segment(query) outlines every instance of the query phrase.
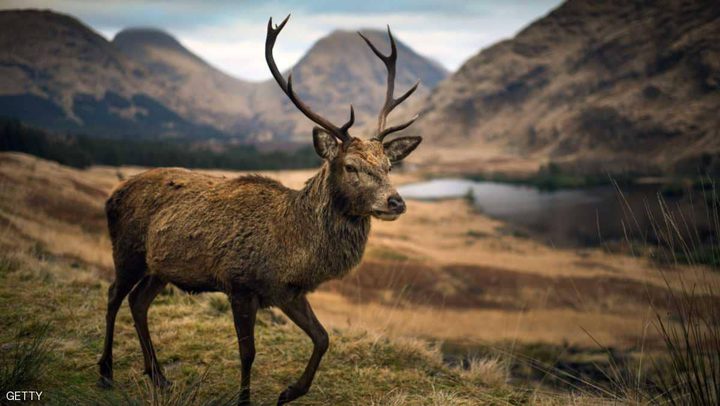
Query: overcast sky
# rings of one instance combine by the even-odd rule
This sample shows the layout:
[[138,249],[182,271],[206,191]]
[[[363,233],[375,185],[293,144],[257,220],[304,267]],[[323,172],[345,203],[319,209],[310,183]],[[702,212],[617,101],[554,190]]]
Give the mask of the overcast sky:
[[221,0],[99,1],[77,0],[0,0],[0,8],[44,8],[70,14],[78,18],[109,39],[125,27],[155,27],[170,32],[192,51],[213,65],[239,78],[253,80],[262,80],[270,77],[263,58],[263,49],[267,20],[271,15],[278,23],[290,12],[292,17],[276,45],[276,57],[281,70],[290,67],[321,37],[336,29],[355,30],[362,28],[382,28],[389,23],[397,37],[421,54],[432,57],[450,70],[455,70],[466,60],[483,48],[500,40],[509,38],[536,19],[545,15],[562,2],[558,0],[511,0],[495,1],[425,0],[343,1],[321,0],[309,1],[285,0],[265,1]]

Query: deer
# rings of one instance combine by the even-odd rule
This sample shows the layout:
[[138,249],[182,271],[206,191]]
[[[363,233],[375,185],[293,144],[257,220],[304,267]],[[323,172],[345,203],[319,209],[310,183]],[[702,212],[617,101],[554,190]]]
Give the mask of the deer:
[[268,21],[265,49],[265,59],[273,77],[293,105],[316,125],[312,131],[313,148],[323,161],[319,169],[300,190],[293,190],[267,177],[248,175],[227,179],[179,168],[155,168],[127,179],[118,185],[107,200],[105,206],[115,268],[115,281],[109,286],[104,347],[99,363],[100,386],[113,387],[112,353],[115,318],[123,300],[127,297],[143,355],[145,372],[157,387],[171,386],[160,367],[148,328],[148,308],[168,283],[190,293],[223,292],[228,296],[238,341],[241,368],[239,404],[250,403],[251,369],[255,358],[254,327],[258,309],[277,307],[312,340],[313,350],[301,376],[279,395],[277,405],[285,404],[307,394],[321,361],[329,346],[329,336],[317,318],[306,296],[325,281],[343,277],[360,263],[367,243],[372,218],[388,221],[397,220],[406,210],[406,204],[389,180],[390,168],[415,150],[422,140],[420,136],[404,136],[385,141],[386,136],[411,126],[417,116],[399,125],[387,126],[388,115],[417,89],[419,81],[399,97],[394,96],[397,54],[397,47],[389,26],[390,53],[386,56],[362,34],[358,33],[388,70],[386,98],[378,116],[376,134],[370,139],[353,138],[348,131],[356,119],[352,105],[348,121],[339,127],[313,111],[293,90],[292,74],[285,80],[274,61],[273,50],[277,37],[289,19],[289,14],[278,26]]

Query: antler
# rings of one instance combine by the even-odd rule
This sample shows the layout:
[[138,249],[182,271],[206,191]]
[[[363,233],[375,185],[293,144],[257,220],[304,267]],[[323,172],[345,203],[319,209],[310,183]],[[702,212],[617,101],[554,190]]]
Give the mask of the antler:
[[392,127],[386,128],[387,118],[391,111],[410,96],[417,88],[420,82],[418,81],[402,95],[396,99],[394,97],[394,89],[396,72],[397,52],[397,46],[388,25],[388,35],[390,40],[391,50],[389,55],[382,54],[362,33],[358,33],[371,49],[376,56],[384,63],[388,72],[386,97],[385,102],[378,116],[377,135],[373,138],[381,142],[388,134],[402,130],[411,125],[418,117],[418,114],[405,123]]
[[326,119],[311,110],[307,105],[302,102],[294,91],[292,85],[292,74],[288,75],[287,83],[277,67],[272,53],[277,37],[291,16],[289,14],[281,23],[273,28],[272,18],[269,19],[268,25],[265,49],[265,57],[270,70],[273,76],[283,91],[293,103],[304,115],[343,142],[349,142],[351,138],[347,130],[353,125],[355,118],[353,106],[350,104],[350,116],[348,121],[341,127],[336,126]]

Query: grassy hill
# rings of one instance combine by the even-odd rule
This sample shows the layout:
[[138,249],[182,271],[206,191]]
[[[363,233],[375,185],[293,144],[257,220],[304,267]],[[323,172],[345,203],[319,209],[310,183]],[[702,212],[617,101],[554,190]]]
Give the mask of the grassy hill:
[[[232,403],[239,385],[239,359],[235,334],[227,300],[221,295],[192,296],[169,289],[160,296],[151,309],[151,327],[160,358],[176,388],[166,393],[155,393],[141,374],[142,358],[129,310],[125,305],[118,317],[115,352],[117,389],[109,391],[95,388],[97,360],[102,346],[105,302],[108,283],[92,265],[49,255],[39,244],[9,242],[14,238],[6,230],[2,236],[2,254],[0,262],[0,345],[3,349],[3,390],[39,389],[44,391],[44,400],[52,404],[72,402],[109,404],[141,404],[155,397],[154,404]],[[454,369],[444,365],[438,351],[419,341],[393,341],[358,331],[331,331],[331,349],[324,360],[313,388],[298,404],[463,404],[523,402],[529,396],[502,384],[502,366],[494,364],[473,370]],[[260,314],[256,335],[257,356],[253,373],[254,397],[257,404],[271,404],[282,390],[300,374],[311,351],[311,343],[299,329],[273,313],[266,311]],[[9,380],[6,367],[17,373]]]

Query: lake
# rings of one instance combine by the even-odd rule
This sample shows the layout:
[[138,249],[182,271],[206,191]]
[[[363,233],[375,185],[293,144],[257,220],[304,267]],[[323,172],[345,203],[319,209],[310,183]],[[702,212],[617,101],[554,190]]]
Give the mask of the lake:
[[[652,224],[660,224],[662,217],[658,195],[662,186],[657,184],[620,186],[621,194],[615,186],[604,186],[580,189],[570,189],[547,191],[531,186],[454,178],[443,178],[403,185],[398,188],[400,194],[406,199],[432,200],[454,198],[468,198],[477,210],[491,217],[506,222],[514,233],[528,234],[552,245],[563,247],[593,246],[606,242],[624,240],[627,231],[631,239],[652,240]],[[702,229],[708,226],[707,209],[702,192],[689,189],[673,195],[662,197],[670,213],[681,223],[688,223],[690,229]]]

